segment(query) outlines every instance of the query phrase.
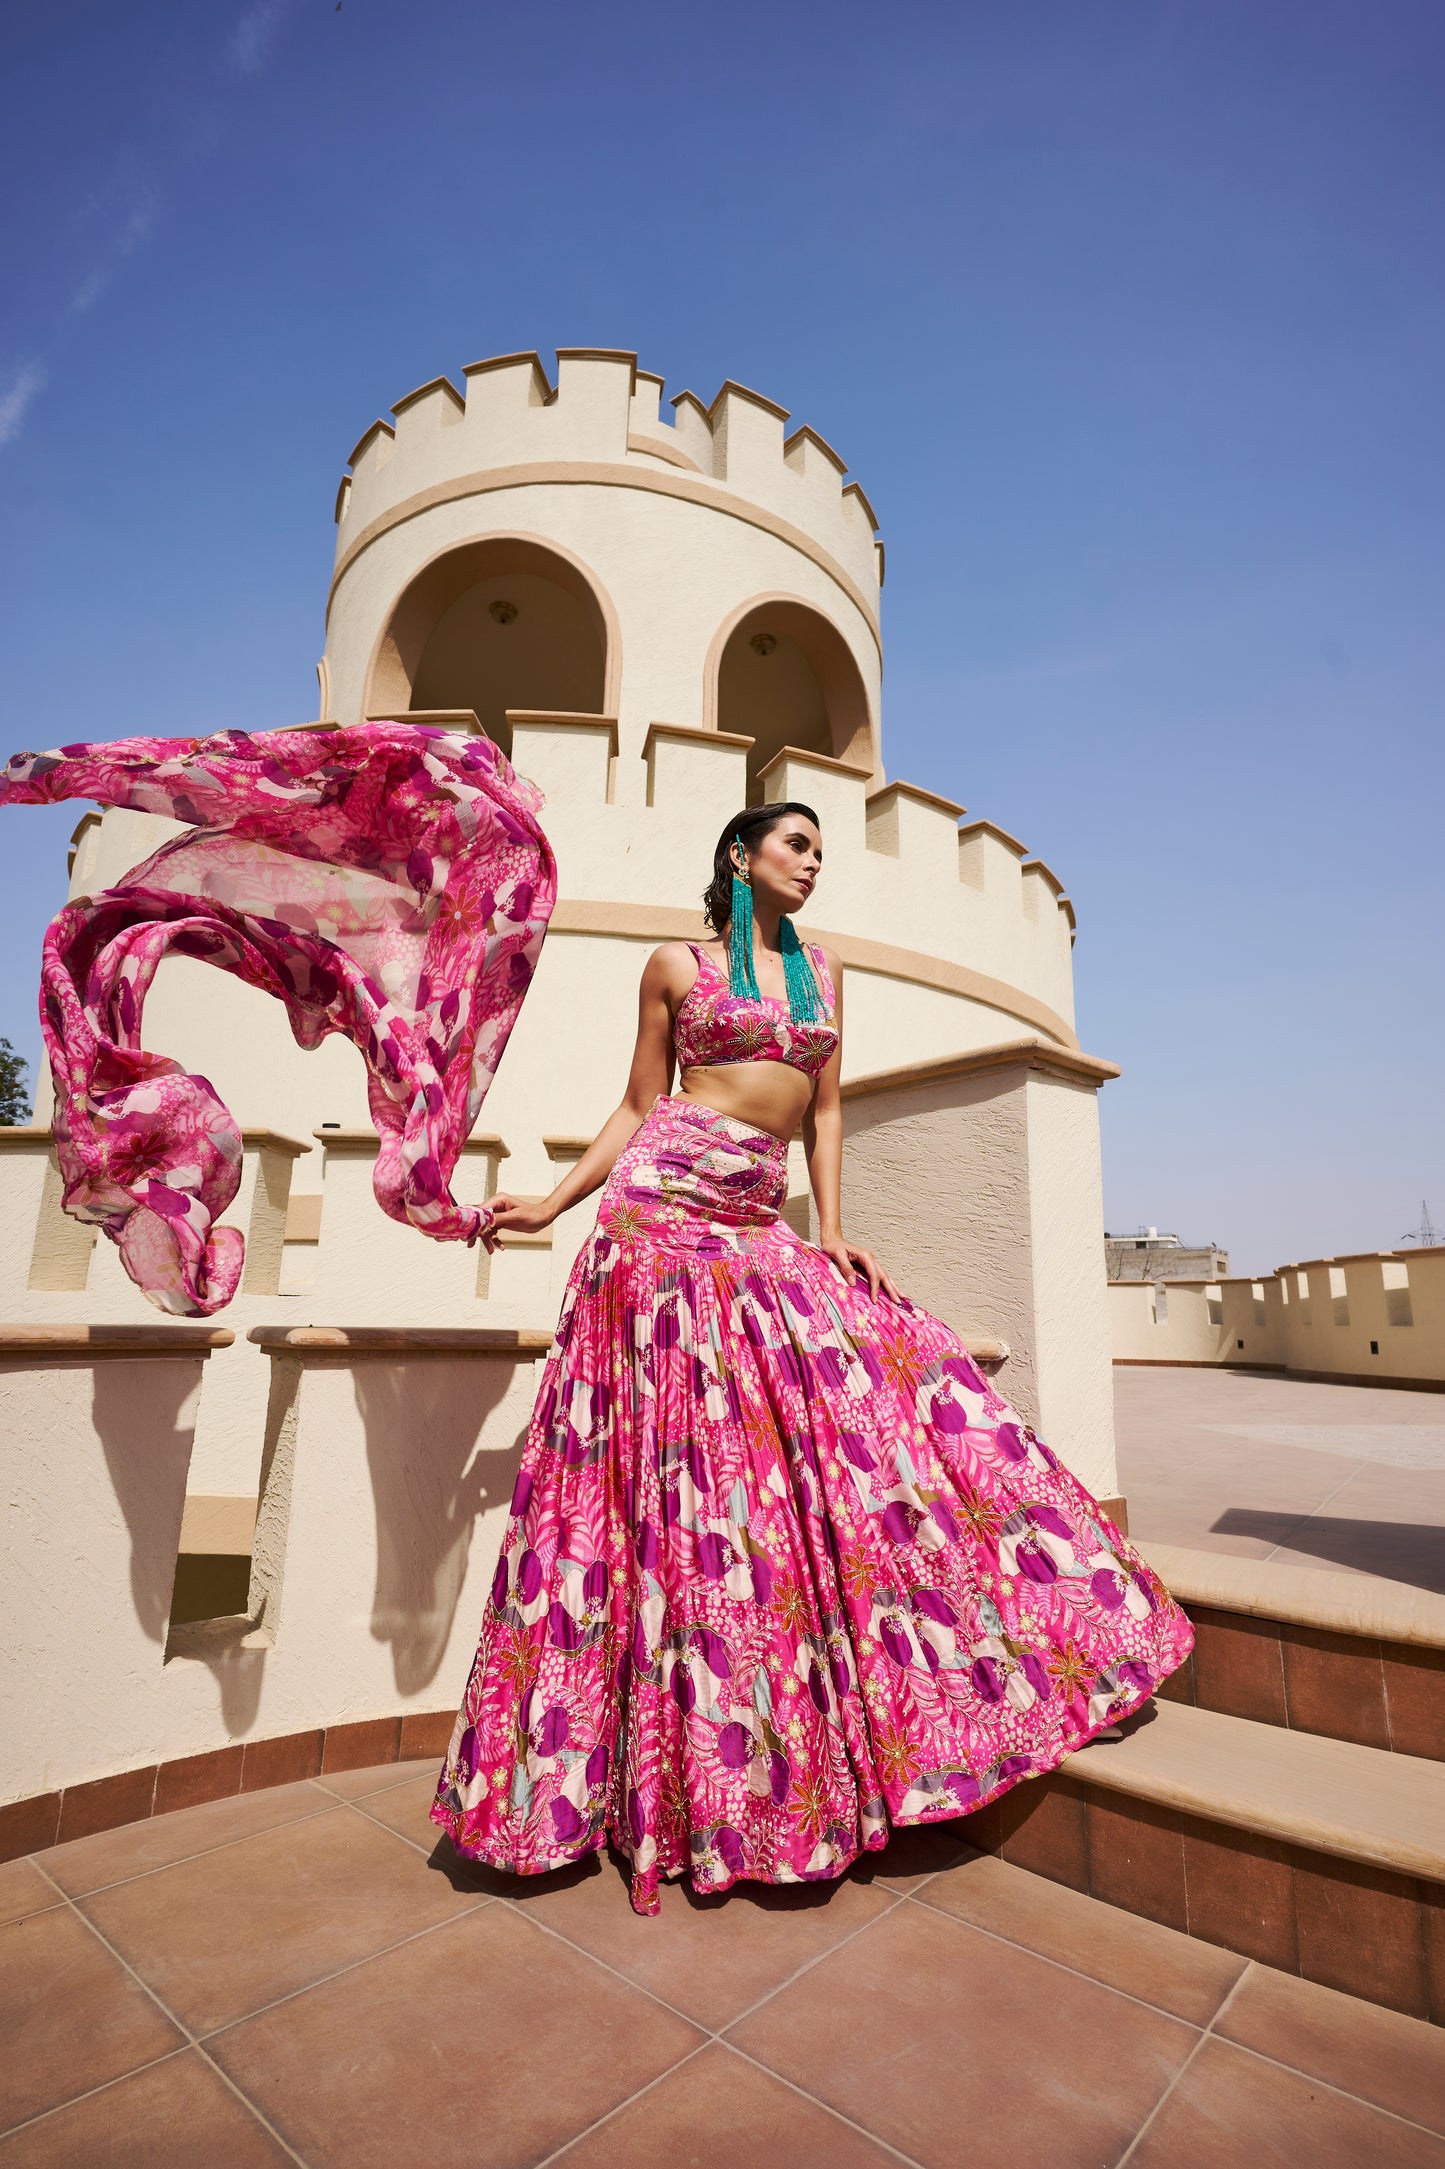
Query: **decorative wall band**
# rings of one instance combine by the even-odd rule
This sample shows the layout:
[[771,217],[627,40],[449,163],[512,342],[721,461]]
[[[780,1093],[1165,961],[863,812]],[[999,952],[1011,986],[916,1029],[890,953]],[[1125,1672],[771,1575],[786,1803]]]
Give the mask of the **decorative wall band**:
[[[1037,1027],[1065,1049],[1078,1050],[1076,1035],[1063,1017],[1031,995],[994,977],[925,953],[809,925],[798,930],[809,941],[832,948],[846,967],[899,979],[980,1002]],[[675,939],[693,941],[708,938],[700,913],[689,909],[587,899],[560,899],[550,920],[550,932],[612,935],[620,938],[656,941]],[[1102,1070],[1117,1075],[1110,1064]]]
[[690,502],[734,518],[770,534],[806,556],[828,576],[860,613],[881,656],[881,635],[875,607],[845,568],[803,531],[787,521],[701,477],[605,462],[535,462],[485,470],[437,483],[404,500],[373,520],[348,544],[338,559],[327,600],[327,624],[339,583],[356,559],[387,531],[437,506],[499,491],[554,484],[637,489]]

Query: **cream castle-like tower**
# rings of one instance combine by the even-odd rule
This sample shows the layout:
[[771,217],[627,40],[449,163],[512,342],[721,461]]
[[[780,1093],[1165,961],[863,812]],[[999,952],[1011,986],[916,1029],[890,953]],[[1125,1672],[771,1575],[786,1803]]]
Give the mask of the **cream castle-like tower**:
[[[686,390],[662,407],[663,382],[622,351],[559,349],[555,385],[534,353],[497,357],[414,390],[360,438],[337,496],[337,551],[319,679],[322,720],[406,717],[488,732],[544,793],[561,893],[536,980],[454,1185],[459,1197],[545,1192],[617,1104],[632,1047],[638,975],[650,944],[701,931],[699,900],[720,826],[746,800],[801,798],[819,811],[825,874],[804,930],[838,950],[846,971],[844,1220],[915,1297],[977,1341],[1009,1343],[1001,1385],[1099,1496],[1116,1493],[1095,1091],[1112,1067],[1080,1053],[1072,1025],[1072,910],[1054,873],[1000,828],[926,789],[886,780],[880,719],[882,547],[870,501],[828,442],[767,398],[728,381],[708,406]],[[346,1043],[297,1050],[279,1004],[198,963],[172,957],[161,968],[147,1008],[146,1042],[210,1077],[246,1129],[245,1178],[230,1217],[248,1232],[247,1274],[197,1386],[179,1549],[255,1545],[247,1615],[161,1627],[170,1658],[266,1648],[271,1732],[318,1694],[298,1629],[282,1647],[281,1562],[293,1622],[311,1605],[335,1658],[336,1552],[351,1518],[362,1584],[387,1543],[339,1469],[426,1460],[447,1427],[480,1448],[514,1443],[572,1258],[592,1221],[595,1200],[500,1256],[432,1242],[387,1220],[373,1201],[363,1065]],[[0,1134],[0,1174],[13,1241],[2,1263],[6,1317],[35,1325],[157,1323],[109,1244],[62,1216],[49,1139],[42,1128]],[[430,1672],[468,1643],[506,1500],[489,1490],[451,1546]],[[85,816],[72,851],[72,894],[113,884],[171,829],[154,817],[119,811]],[[523,1353],[484,1391],[477,1361],[418,1341],[461,1328],[520,1333]],[[361,1652],[348,1707],[406,1706],[419,1689],[401,1661],[385,1683]],[[807,1228],[806,1170],[795,1153],[788,1216]],[[392,1377],[393,1447],[378,1439],[376,1389]],[[301,1489],[328,1468],[340,1490],[303,1508]],[[208,1745],[202,1692],[179,1734]],[[335,1380],[370,1333],[349,1397]],[[330,1333],[324,1391],[306,1366]],[[301,1531],[310,1525],[325,1553],[327,1590]]]

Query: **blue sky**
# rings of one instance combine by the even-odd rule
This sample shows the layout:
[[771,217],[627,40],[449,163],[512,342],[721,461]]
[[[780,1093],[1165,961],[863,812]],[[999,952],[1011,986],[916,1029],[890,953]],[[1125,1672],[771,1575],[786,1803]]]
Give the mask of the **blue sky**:
[[[890,772],[948,793],[1022,837],[1065,878],[1081,917],[1076,958],[1082,1043],[1125,1067],[1102,1097],[1108,1225],[1151,1221],[1230,1246],[1241,1269],[1395,1241],[1427,1198],[1445,1220],[1442,1126],[1442,412],[1445,18],[1436,0],[954,0],[952,5],[734,5],[723,11],[257,0],[250,7],[49,3],[4,22],[6,265],[0,332],[0,693],[7,749],[91,737],[278,724],[312,715],[337,476],[360,430],[413,385],[492,351],[615,344],[707,398],[727,374],[759,387],[840,446],[877,507],[887,543],[885,745]],[[69,808],[5,815],[0,1026],[31,1055],[38,938],[61,897]]]

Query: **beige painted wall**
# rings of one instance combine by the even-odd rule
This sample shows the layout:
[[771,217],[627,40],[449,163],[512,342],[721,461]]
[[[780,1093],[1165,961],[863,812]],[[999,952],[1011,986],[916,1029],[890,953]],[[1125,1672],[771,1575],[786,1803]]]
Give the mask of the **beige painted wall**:
[[271,1409],[272,1453],[251,1588],[256,1625],[238,1621],[167,1630],[202,1366],[196,1359],[164,1358],[0,1361],[0,1460],[8,1572],[0,1580],[0,1645],[6,1718],[0,1754],[0,1799],[22,1798],[114,1772],[254,1738],[458,1700],[466,1677],[534,1392],[534,1362],[499,1357],[291,1366]]
[[1117,1494],[1103,1265],[1096,1090],[1020,1062],[971,1074],[964,1061],[945,1077],[856,1089],[845,1103],[844,1218],[868,1232],[906,1292],[962,1334],[1003,1338],[1013,1351],[998,1385],[1097,1497]]
[[1277,1367],[1352,1377],[1445,1382],[1445,1249],[1373,1254],[1280,1267],[1264,1280],[1233,1278],[1217,1283],[1168,1283],[1164,1317],[1158,1317],[1158,1290],[1138,1283],[1112,1283],[1108,1291],[1110,1335],[1114,1361],[1211,1363]]

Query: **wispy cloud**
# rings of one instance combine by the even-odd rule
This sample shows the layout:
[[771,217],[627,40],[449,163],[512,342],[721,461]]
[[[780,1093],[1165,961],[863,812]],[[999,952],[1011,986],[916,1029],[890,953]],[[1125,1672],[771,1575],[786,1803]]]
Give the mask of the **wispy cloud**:
[[289,0],[253,0],[253,4],[240,17],[228,38],[225,50],[226,63],[234,74],[248,78],[258,76],[269,61],[285,17],[289,10]]
[[47,380],[45,368],[37,360],[21,364],[13,373],[6,388],[0,392],[0,447],[9,444],[18,437],[30,406],[44,389]]
[[150,234],[159,208],[159,199],[154,191],[146,185],[134,198],[100,259],[73,292],[70,305],[73,313],[84,314],[92,308],[112,284],[125,264],[135,256]]

